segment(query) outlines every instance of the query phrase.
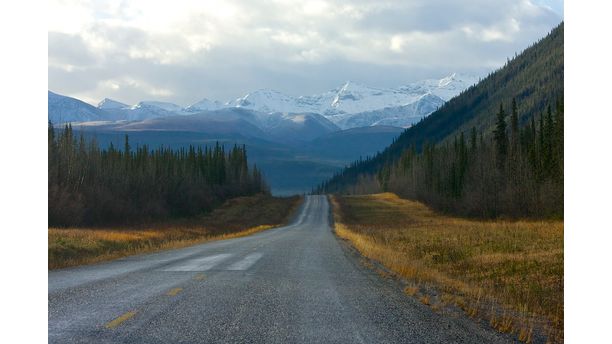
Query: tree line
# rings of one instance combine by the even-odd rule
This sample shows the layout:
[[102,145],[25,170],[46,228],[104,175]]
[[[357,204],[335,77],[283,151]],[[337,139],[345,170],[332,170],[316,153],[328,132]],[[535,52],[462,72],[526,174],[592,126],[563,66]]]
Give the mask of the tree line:
[[48,137],[48,214],[49,226],[64,226],[122,224],[174,217],[185,217],[208,211],[229,198],[270,192],[257,166],[249,168],[245,146],[238,146],[228,149],[218,143],[213,147],[189,147],[176,150],[162,147],[152,150],[146,145],[131,147],[127,134],[122,149],[114,147],[112,143],[105,149],[101,149],[95,139],[86,140],[82,134],[77,136],[69,124],[59,131],[49,122]]
[[[514,217],[563,217],[563,101],[557,101],[554,108],[549,105],[544,113],[533,117],[521,127],[519,120],[520,116],[517,103],[513,98],[509,111],[500,103],[493,132],[485,136],[474,127],[469,132],[462,132],[453,138],[437,145],[425,143],[419,152],[414,145],[403,151],[399,159],[386,164],[375,174],[361,174],[353,185],[341,191],[351,193],[368,193],[384,191],[394,192],[402,197],[419,200],[439,210],[468,216],[489,217],[507,216]],[[324,183],[316,190],[320,192],[335,192],[332,185]]]

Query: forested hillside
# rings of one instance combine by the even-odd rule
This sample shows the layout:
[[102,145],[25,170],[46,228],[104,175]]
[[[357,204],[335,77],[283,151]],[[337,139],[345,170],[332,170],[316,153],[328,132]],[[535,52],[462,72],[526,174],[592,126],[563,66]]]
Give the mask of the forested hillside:
[[164,218],[190,216],[209,210],[229,198],[269,192],[257,167],[249,168],[245,147],[236,146],[226,152],[223,146],[217,145],[213,148],[190,147],[186,149],[175,150],[162,147],[152,150],[147,146],[131,147],[126,134],[123,148],[119,149],[111,145],[106,149],[100,149],[95,140],[86,140],[81,134],[78,139],[69,125],[62,130],[56,130],[50,123],[48,137],[48,194],[49,226],[63,226],[121,224]]
[[[554,110],[550,108],[536,121],[534,117],[521,129],[518,123],[519,115],[515,101],[508,113],[501,104],[497,116],[497,122],[491,140],[479,138],[475,128],[467,136],[462,133],[451,142],[437,145],[425,145],[421,154],[417,153],[414,148],[406,150],[397,162],[385,166],[375,177],[376,186],[385,191],[391,191],[405,198],[420,200],[438,209],[464,215],[483,217],[496,217],[502,215],[517,217],[563,217],[563,103],[557,103]],[[509,112],[508,124],[506,116]]]
[[372,158],[356,162],[319,187],[318,192],[364,193],[382,191],[392,191],[404,196],[422,200],[435,207],[464,214],[487,216],[509,215],[514,216],[558,216],[563,212],[563,22],[547,36],[510,61],[502,68],[448,102],[440,109],[413,127],[408,129],[386,150]]

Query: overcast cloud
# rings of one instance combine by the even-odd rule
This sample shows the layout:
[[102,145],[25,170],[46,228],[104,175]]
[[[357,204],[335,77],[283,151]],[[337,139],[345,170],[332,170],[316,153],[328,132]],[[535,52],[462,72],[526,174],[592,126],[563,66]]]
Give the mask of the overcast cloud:
[[245,0],[219,1],[185,0],[161,1],[140,0],[126,1],[63,1],[50,1],[49,7],[48,56],[49,89],[93,103],[108,97],[130,104],[143,100],[165,100],[188,106],[204,97],[226,101],[256,89],[269,88],[295,95],[318,93],[336,87],[349,80],[380,87],[390,87],[425,78],[438,77],[454,72],[482,75],[502,65],[506,59],[530,45],[561,22],[563,15],[563,2],[555,0],[487,0],[321,1]]

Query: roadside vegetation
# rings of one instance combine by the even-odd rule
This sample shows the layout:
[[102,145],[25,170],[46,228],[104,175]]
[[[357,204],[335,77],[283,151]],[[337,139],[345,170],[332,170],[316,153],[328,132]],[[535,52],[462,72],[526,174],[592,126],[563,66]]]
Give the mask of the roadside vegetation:
[[221,206],[207,214],[188,218],[157,221],[150,225],[97,227],[48,228],[48,268],[54,269],[98,262],[130,255],[166,249],[183,247],[207,241],[244,236],[288,223],[301,202],[301,197],[296,196],[284,198],[262,194],[254,196],[240,197],[228,200]]
[[515,333],[521,341],[530,342],[537,338],[554,343],[563,341],[563,222],[555,220],[541,221],[472,220],[442,215],[433,211],[419,202],[402,199],[391,193],[361,196],[332,196],[336,235],[349,241],[362,255],[380,263],[407,282],[406,293],[437,310],[460,308],[470,316],[486,320],[498,331]]
[[[519,106],[513,98],[509,114],[500,103],[495,128],[490,138],[478,133],[475,127],[468,133],[461,132],[451,140],[436,145],[424,144],[420,152],[414,146],[403,151],[399,159],[384,165],[376,175],[362,176],[358,183],[344,192],[352,194],[362,194],[384,192],[392,192],[404,198],[418,200],[437,210],[456,215],[484,218],[497,218],[501,216],[516,218],[563,218],[563,155],[564,111],[562,102],[557,102],[554,112],[550,105],[537,121],[535,117],[521,127],[519,121]],[[324,183],[319,192],[329,191],[329,187]]]
[[503,217],[539,219],[563,218],[564,192],[564,58],[564,24],[562,23],[547,36],[511,59],[501,68],[447,102],[439,109],[404,131],[391,145],[377,155],[356,161],[316,188],[315,193],[365,194],[392,192],[402,197],[420,201],[434,209],[449,214],[487,219]]
[[147,146],[131,147],[127,134],[122,149],[115,148],[112,144],[107,148],[100,148],[95,139],[86,140],[82,134],[77,136],[69,124],[59,131],[49,122],[48,141],[48,216],[49,226],[64,227],[136,224],[144,222],[159,221],[199,215],[221,205],[224,201],[236,197],[270,193],[257,166],[248,166],[246,147],[238,145],[228,149],[218,143],[212,147],[193,147],[174,149],[163,147],[151,149]]

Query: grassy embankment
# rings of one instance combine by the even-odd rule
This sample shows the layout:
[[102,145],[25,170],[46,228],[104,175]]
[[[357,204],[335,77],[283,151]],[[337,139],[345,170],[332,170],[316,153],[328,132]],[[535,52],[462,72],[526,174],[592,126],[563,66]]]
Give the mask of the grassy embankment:
[[283,198],[263,196],[233,198],[211,213],[197,218],[177,220],[128,228],[48,228],[48,268],[53,269],[93,263],[130,255],[164,249],[179,248],[206,241],[239,237],[251,234],[287,223],[301,202],[301,198],[296,196]]
[[515,333],[522,341],[530,342],[536,337],[547,337],[547,342],[563,342],[563,221],[479,221],[445,216],[434,212],[421,203],[402,199],[391,193],[361,196],[332,197],[337,236],[350,241],[361,254],[380,263],[407,281],[406,293],[437,310],[445,310],[456,306],[464,310],[468,315],[486,320],[499,331]]

